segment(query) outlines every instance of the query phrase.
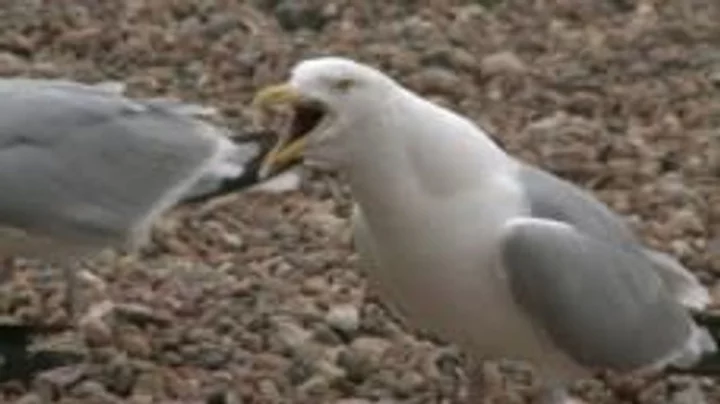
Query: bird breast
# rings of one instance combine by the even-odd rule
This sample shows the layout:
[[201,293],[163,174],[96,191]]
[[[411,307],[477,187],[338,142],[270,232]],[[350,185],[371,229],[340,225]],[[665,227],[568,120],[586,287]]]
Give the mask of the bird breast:
[[508,343],[508,339],[527,334],[527,326],[511,299],[502,272],[498,270],[497,253],[498,238],[504,222],[521,211],[521,201],[510,195],[503,195],[501,187],[492,192],[466,193],[456,198],[444,200],[407,197],[408,203],[396,212],[382,214],[371,208],[369,213],[360,205],[364,212],[378,267],[371,270],[368,276],[380,289],[380,293],[403,313],[412,325],[434,333],[447,341],[467,346],[471,345],[483,355],[516,354],[516,345],[528,344],[522,341]]

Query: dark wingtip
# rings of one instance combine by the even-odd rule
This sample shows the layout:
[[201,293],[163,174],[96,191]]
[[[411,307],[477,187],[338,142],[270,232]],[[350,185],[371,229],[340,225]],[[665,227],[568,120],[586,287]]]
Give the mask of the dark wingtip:
[[704,376],[716,377],[720,376],[720,353],[715,353],[704,357],[697,363],[691,367],[685,368],[681,368],[673,366],[669,366],[666,370],[666,373],[671,374],[681,375]]
[[707,328],[714,335],[720,335],[720,312],[713,310],[708,310],[704,311],[697,311],[692,313],[692,317],[698,324]]
[[179,204],[186,204],[199,203],[227,194],[240,191],[278,175],[293,167],[289,166],[275,173],[271,176],[262,180],[260,179],[259,174],[261,164],[264,158],[275,145],[278,140],[278,133],[268,129],[263,129],[246,132],[230,137],[232,141],[238,144],[243,144],[252,143],[258,145],[261,152],[244,166],[245,169],[242,175],[236,178],[226,180],[211,192],[183,199]]
[[15,381],[27,383],[36,375],[41,372],[54,368],[77,363],[84,359],[84,355],[76,352],[69,352],[49,350],[31,352],[29,348],[33,336],[50,332],[55,329],[32,325],[0,322],[0,356],[2,356],[2,364],[0,368],[0,383]]

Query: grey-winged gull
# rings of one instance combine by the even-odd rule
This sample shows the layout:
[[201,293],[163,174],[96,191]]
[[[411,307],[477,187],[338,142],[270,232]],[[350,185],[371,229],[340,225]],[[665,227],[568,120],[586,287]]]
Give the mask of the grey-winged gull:
[[262,165],[264,175],[302,156],[307,163],[346,173],[355,205],[353,220],[355,241],[371,284],[378,286],[381,296],[415,325],[459,346],[477,361],[502,358],[526,359],[536,366],[544,386],[537,398],[554,402],[569,400],[565,386],[599,368],[623,372],[691,366],[718,348],[707,330],[693,319],[690,313],[709,304],[708,292],[693,275],[669,255],[646,248],[619,217],[589,193],[564,180],[509,156],[470,120],[418,96],[378,70],[344,58],[326,57],[303,61],[294,67],[288,81],[259,91],[253,104],[262,110],[281,104],[294,106],[294,123]]
[[[145,243],[154,220],[177,203],[198,201],[254,185],[262,156],[271,148],[274,141],[266,133],[253,132],[229,137],[230,131],[201,118],[212,112],[203,107],[166,98],[132,99],[123,95],[124,86],[111,83],[92,85],[57,79],[0,78],[0,244],[1,257],[16,256],[43,259],[61,266],[66,271],[67,299],[74,307],[75,266],[72,260],[108,247],[136,247]],[[5,324],[0,327],[0,351],[5,357],[6,365],[27,366],[21,362],[28,334],[34,327],[17,324]],[[2,375],[12,377],[14,372],[8,369]]]

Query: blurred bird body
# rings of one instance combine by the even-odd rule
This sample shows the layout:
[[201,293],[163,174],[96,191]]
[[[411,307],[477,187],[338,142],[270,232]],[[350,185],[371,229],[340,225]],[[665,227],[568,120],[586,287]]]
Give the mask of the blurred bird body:
[[[0,79],[0,232],[0,257],[39,258],[62,266],[67,278],[70,311],[74,311],[74,260],[106,248],[122,248],[132,250],[146,243],[153,224],[159,216],[178,203],[198,201],[248,187],[258,182],[257,168],[274,140],[262,132],[230,137],[230,131],[199,118],[209,112],[207,108],[163,98],[140,100],[123,96],[124,86],[115,84],[89,85],[63,80],[29,79]],[[13,325],[0,326],[0,347],[4,330],[10,333]]]

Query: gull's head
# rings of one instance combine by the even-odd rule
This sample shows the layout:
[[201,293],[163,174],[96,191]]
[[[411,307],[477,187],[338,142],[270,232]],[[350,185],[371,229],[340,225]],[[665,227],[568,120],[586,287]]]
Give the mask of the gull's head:
[[374,68],[341,57],[322,57],[301,62],[294,67],[287,82],[265,88],[258,93],[252,103],[255,108],[266,109],[279,104],[290,105],[293,109],[293,118],[289,132],[283,135],[276,146],[266,157],[261,168],[261,176],[268,175],[304,158],[311,163],[333,168],[339,165],[346,157],[350,137],[356,136],[357,123],[361,122],[373,108],[381,108],[382,104],[397,86],[393,80]]

